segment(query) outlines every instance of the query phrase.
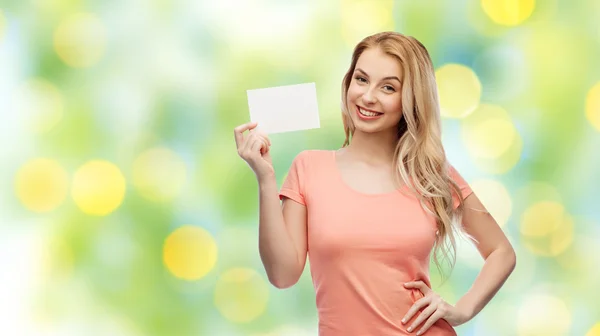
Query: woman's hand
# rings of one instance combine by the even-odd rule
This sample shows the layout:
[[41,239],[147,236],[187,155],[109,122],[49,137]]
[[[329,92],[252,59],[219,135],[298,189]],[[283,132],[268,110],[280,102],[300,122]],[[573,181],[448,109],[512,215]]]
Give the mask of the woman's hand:
[[[257,126],[257,122],[251,122],[239,126],[234,129],[234,134],[238,155],[247,162],[256,175],[258,180],[264,179],[275,175],[271,157],[269,153],[271,142],[267,135],[258,130],[254,130]],[[246,136],[242,133],[249,131]]]
[[444,319],[452,326],[457,326],[467,322],[470,318],[467,312],[464,312],[446,302],[436,293],[431,289],[422,281],[404,283],[406,288],[417,288],[423,293],[424,297],[415,302],[402,320],[403,325],[410,320],[419,310],[424,309],[406,331],[411,332],[425,322],[416,335],[421,335],[440,319]]

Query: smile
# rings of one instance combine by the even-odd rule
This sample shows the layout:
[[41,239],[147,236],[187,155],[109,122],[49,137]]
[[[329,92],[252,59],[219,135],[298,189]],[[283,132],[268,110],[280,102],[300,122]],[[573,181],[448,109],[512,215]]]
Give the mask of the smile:
[[367,110],[359,106],[357,106],[358,113],[359,117],[362,117],[362,119],[374,119],[379,117],[383,115],[383,113]]

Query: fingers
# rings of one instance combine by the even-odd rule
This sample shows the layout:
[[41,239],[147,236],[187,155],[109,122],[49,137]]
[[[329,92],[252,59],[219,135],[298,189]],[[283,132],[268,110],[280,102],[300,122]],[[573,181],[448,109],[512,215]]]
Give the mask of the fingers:
[[255,140],[251,146],[251,152],[254,153],[260,152],[263,145],[262,140],[261,142],[258,138],[257,140]]
[[408,282],[404,284],[405,288],[416,288],[420,290],[424,295],[427,295],[431,289],[422,281],[415,281],[411,282]]
[[421,335],[427,331],[433,324],[443,317],[443,313],[444,314],[442,310],[438,309],[429,318],[423,326],[417,333],[416,335],[420,336]]
[[432,306],[434,305],[429,305],[417,318],[406,331],[411,332],[414,330],[420,325],[436,311],[436,307]]
[[243,142],[238,150],[238,153],[245,161],[252,160],[269,151],[269,144],[270,142],[266,136],[256,132],[251,132]]
[[243,159],[248,160],[250,157],[252,152],[252,148],[256,140],[255,135],[254,133],[250,133],[244,140],[241,147],[240,151],[240,155]]
[[236,146],[239,150],[240,147],[243,143],[243,132],[254,129],[259,124],[256,122],[248,122],[250,123],[243,124],[234,128],[234,136],[235,138]]
[[251,149],[252,153],[261,153],[259,154],[266,153],[268,150],[268,145],[267,141],[259,136],[256,136],[252,138],[253,142],[251,146]]
[[414,303],[402,320],[402,323],[405,323],[411,319],[419,310],[427,305],[429,305],[431,301],[431,297],[424,297]]

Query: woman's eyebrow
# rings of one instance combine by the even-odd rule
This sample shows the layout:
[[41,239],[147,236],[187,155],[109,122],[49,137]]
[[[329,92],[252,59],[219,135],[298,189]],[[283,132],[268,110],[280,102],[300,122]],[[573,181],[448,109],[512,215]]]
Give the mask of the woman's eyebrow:
[[[385,80],[391,79],[396,80],[401,83],[400,79],[396,76],[389,76],[384,78],[383,77],[382,81]],[[356,71],[358,71],[362,73],[366,76],[368,77],[368,74],[366,72],[359,68],[356,68]]]

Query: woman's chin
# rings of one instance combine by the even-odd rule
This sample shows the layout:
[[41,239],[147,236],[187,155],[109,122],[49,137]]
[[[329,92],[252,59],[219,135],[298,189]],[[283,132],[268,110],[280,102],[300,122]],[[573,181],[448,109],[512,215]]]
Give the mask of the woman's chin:
[[390,131],[391,132],[396,132],[397,128],[397,125],[372,124],[368,124],[366,125],[359,122],[355,122],[355,133],[359,132],[367,134],[372,134],[386,132]]
[[376,133],[380,132],[384,130],[381,126],[373,125],[365,125],[355,124],[356,128],[355,132],[358,131],[364,133]]

